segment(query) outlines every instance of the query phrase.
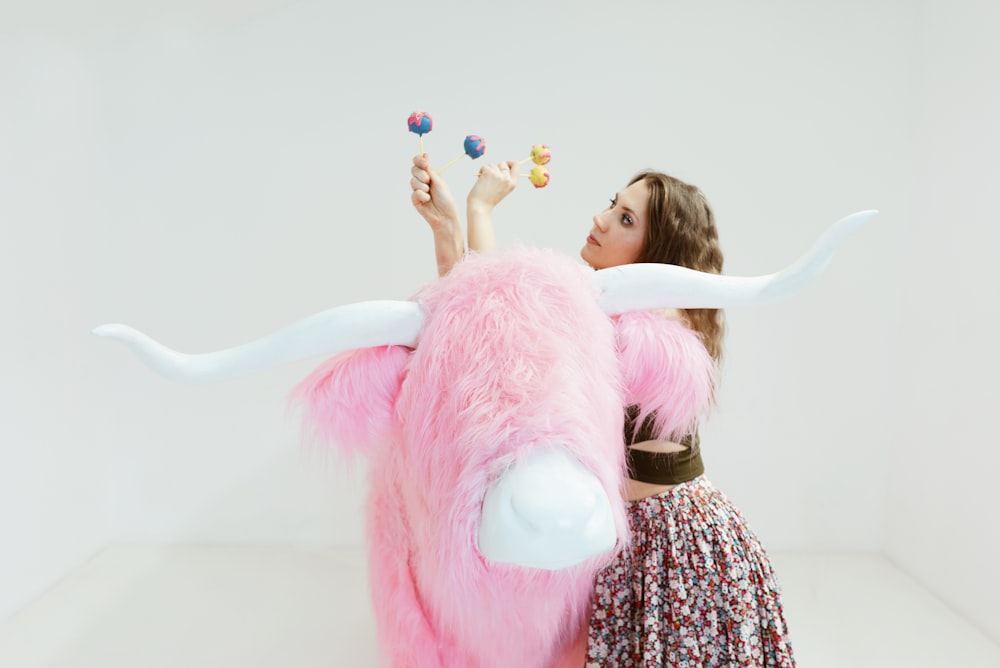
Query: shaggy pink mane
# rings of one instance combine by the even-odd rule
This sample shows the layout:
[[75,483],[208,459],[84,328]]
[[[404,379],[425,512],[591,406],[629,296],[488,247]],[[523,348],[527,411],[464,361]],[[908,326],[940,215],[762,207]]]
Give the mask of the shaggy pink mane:
[[386,445],[392,438],[397,422],[395,418],[395,402],[402,380],[402,372],[411,354],[410,349],[400,346],[384,346],[346,352],[327,360],[294,389],[290,398],[291,403],[303,407],[303,422],[311,438],[336,445],[342,453],[350,457],[368,452],[377,445]]
[[716,380],[716,365],[698,335],[679,319],[645,311],[624,313],[616,318],[617,342],[624,377],[625,405],[637,405],[641,408],[635,424],[640,424],[655,410],[654,429],[655,437],[670,440],[679,440],[696,429],[698,418],[706,413],[713,399]]

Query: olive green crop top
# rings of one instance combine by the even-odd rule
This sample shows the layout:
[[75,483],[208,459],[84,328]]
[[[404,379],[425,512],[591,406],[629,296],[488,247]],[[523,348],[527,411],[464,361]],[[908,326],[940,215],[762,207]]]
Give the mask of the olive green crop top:
[[689,435],[679,442],[687,447],[683,451],[668,453],[639,450],[628,447],[632,444],[654,439],[652,429],[653,417],[648,417],[637,431],[635,423],[639,410],[637,406],[626,407],[624,434],[626,447],[626,458],[629,477],[634,480],[652,484],[678,484],[692,480],[705,472],[700,452],[700,440],[697,433]]
[[699,438],[696,434],[684,438],[680,443],[687,446],[686,450],[668,453],[639,450],[627,446],[626,455],[629,477],[634,480],[654,484],[678,484],[692,480],[704,473],[704,466],[700,455]]

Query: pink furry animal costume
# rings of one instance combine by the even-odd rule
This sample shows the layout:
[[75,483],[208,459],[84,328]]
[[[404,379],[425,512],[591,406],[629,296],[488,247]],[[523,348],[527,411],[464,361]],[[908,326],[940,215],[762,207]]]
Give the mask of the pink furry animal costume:
[[[665,433],[684,433],[707,403],[712,388],[712,362],[695,335],[680,323],[639,311],[612,320],[599,308],[591,272],[555,254],[523,250],[498,256],[471,256],[417,297],[427,315],[415,349],[383,346],[339,355],[320,367],[296,391],[317,430],[349,453],[364,453],[372,460],[367,532],[371,581],[380,645],[391,666],[446,667],[544,666],[556,657],[584,621],[595,572],[612,556],[597,557],[563,570],[545,570],[488,562],[476,547],[485,490],[514,464],[540,448],[563,448],[597,476],[612,506],[620,544],[626,540],[627,526],[620,489],[623,478],[623,406],[634,402],[658,413]],[[563,495],[559,481],[544,481]]]
[[[633,404],[657,413],[660,435],[680,435],[689,429],[711,394],[713,364],[694,334],[678,323],[644,311],[659,308],[718,308],[780,301],[806,288],[822,273],[842,239],[875,215],[866,210],[847,217],[830,227],[809,252],[781,272],[757,277],[714,276],[668,265],[632,265],[591,272],[558,255],[530,250],[467,259],[417,297],[419,302],[372,302],[334,307],[251,343],[213,353],[184,355],[123,324],[95,327],[94,334],[119,339],[160,374],[180,382],[219,381],[310,356],[356,350],[330,359],[295,392],[316,430],[350,453],[365,453],[372,459],[368,531],[373,595],[381,646],[392,665],[425,668],[543,666],[559,656],[582,622],[594,574],[612,555],[587,548],[588,558],[546,563],[563,543],[586,546],[594,525],[607,529],[607,550],[628,540],[620,487],[623,477],[622,407]],[[584,472],[585,485],[565,467],[531,468],[528,464],[560,458]],[[555,470],[560,475],[525,480],[524,471]],[[511,533],[485,531],[499,516]]]

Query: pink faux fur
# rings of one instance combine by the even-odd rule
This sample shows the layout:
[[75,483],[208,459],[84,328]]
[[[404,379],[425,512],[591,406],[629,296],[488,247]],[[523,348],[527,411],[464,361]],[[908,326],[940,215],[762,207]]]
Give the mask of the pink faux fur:
[[624,379],[626,405],[638,405],[641,411],[635,423],[640,424],[655,410],[654,431],[660,438],[679,439],[695,430],[699,416],[703,414],[712,401],[715,385],[715,364],[696,333],[678,319],[647,311],[624,313],[616,318],[618,348]]
[[417,296],[427,316],[416,349],[380,348],[341,355],[326,363],[295,391],[317,431],[351,453],[367,450],[372,459],[368,515],[368,540],[372,591],[381,648],[389,665],[428,667],[545,666],[571,642],[585,617],[594,574],[611,554],[559,572],[487,563],[476,548],[482,501],[487,487],[511,465],[541,446],[556,444],[567,449],[599,479],[612,500],[621,546],[627,539],[627,523],[619,491],[624,474],[623,405],[638,402],[656,411],[666,434],[688,429],[711,395],[711,359],[698,351],[697,337],[658,316],[630,314],[613,321],[599,310],[589,271],[566,258],[543,251],[520,249],[500,255],[471,256]]

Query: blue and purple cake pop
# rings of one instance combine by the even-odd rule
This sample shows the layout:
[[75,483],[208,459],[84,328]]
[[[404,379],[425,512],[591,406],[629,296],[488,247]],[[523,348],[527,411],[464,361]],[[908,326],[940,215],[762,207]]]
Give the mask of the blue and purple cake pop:
[[482,156],[485,151],[485,140],[477,135],[468,135],[464,141],[464,152],[473,160]]
[[417,111],[410,114],[408,118],[408,127],[410,132],[418,134],[420,141],[420,153],[423,154],[423,144],[422,139],[423,135],[431,131],[433,126],[433,121],[431,116],[425,112],[421,111]]
[[464,153],[455,158],[442,167],[438,173],[442,173],[461,159],[467,155],[469,157],[474,160],[482,156],[485,152],[486,145],[484,139],[477,135],[467,135],[464,141]]
[[408,121],[409,131],[417,134],[422,135],[431,131],[433,126],[432,117],[425,112],[418,111],[410,114]]

